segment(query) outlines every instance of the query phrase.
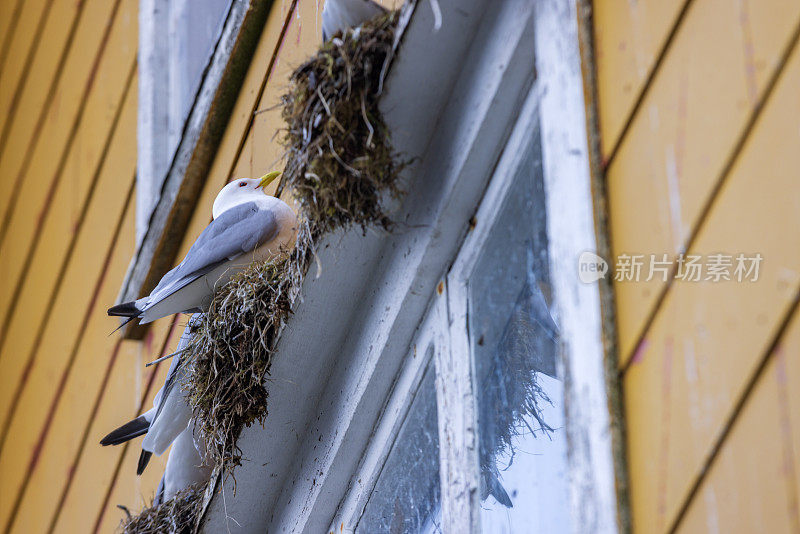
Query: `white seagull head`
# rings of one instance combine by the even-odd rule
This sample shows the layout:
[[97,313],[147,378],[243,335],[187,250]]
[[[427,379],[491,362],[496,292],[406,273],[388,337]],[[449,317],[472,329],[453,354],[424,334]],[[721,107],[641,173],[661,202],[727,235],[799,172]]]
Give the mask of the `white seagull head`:
[[235,206],[261,198],[266,194],[265,188],[281,174],[278,170],[265,175],[258,179],[241,179],[235,180],[225,186],[218,194],[213,204],[212,211],[212,217],[215,219],[225,211]]

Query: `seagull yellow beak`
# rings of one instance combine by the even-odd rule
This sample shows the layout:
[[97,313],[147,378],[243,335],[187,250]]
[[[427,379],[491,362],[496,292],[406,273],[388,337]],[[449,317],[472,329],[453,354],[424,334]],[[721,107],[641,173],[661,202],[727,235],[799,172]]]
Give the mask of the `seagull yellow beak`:
[[281,175],[281,171],[274,171],[265,175],[260,178],[259,187],[264,189],[272,182]]

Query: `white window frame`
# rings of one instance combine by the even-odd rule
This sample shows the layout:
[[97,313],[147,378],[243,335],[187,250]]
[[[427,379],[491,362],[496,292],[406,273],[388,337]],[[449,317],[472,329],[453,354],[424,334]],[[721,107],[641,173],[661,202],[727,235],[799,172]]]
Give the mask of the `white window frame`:
[[[442,521],[446,532],[480,532],[480,471],[478,463],[477,402],[473,388],[475,370],[468,330],[469,281],[511,188],[517,169],[525,156],[531,133],[539,127],[543,94],[537,85],[530,92],[474,218],[475,228],[467,237],[432,303],[413,346],[416,354],[430,344],[434,347],[439,430]],[[617,532],[613,468],[608,479],[608,464],[593,472],[603,460],[611,462],[609,435],[602,430],[603,418],[610,424],[608,412],[602,404],[592,417],[601,419],[593,424],[582,417],[588,407],[582,406],[576,410],[573,401],[581,402],[587,392],[575,392],[575,383],[571,382],[565,391],[564,408],[570,410],[567,420],[567,431],[570,436],[571,515],[576,521],[572,531]],[[425,357],[408,359],[398,376],[395,388],[361,465],[355,477],[358,481],[345,498],[331,527],[350,532],[355,530],[409,408],[428,361]],[[561,311],[558,321],[574,320],[576,313],[585,317],[591,332],[591,321],[600,321],[599,314],[586,313],[570,300],[582,285],[577,276],[577,263],[565,264],[553,255],[549,266],[554,285],[568,283],[571,296],[567,299],[554,290],[554,308]],[[562,340],[561,372],[585,380],[587,357],[594,353],[602,365],[602,346],[596,337],[593,348],[585,339],[585,330],[581,329],[580,337]],[[550,192],[555,185],[547,179],[548,227],[564,213],[553,213],[557,205]],[[599,431],[591,451],[575,445],[575,436],[584,436],[593,429]],[[557,231],[548,229],[549,254],[557,254],[562,238]],[[585,209],[571,205],[567,214],[586,215]],[[582,354],[568,353],[569,347],[577,346],[588,351]],[[595,365],[590,365],[589,372],[603,372]],[[599,454],[599,459],[585,456],[587,452]],[[564,229],[562,220],[555,228]]]
[[[332,524],[331,530],[336,531],[333,525],[339,525],[339,531],[353,532],[362,515],[383,468],[407,415],[427,369],[431,366],[437,380],[440,375],[436,368],[440,359],[440,352],[448,350],[447,342],[442,325],[446,320],[446,298],[442,295],[434,300],[411,346],[409,353],[401,368],[380,420],[372,435],[369,446],[353,478],[355,482],[340,505],[337,515]],[[440,388],[437,382],[437,408],[441,403]]]
[[[480,532],[480,472],[478,462],[477,404],[473,390],[474,365],[468,332],[468,284],[483,247],[495,223],[534,129],[541,127],[550,265],[556,318],[561,328],[561,367],[567,378],[564,403],[569,445],[570,497],[574,532],[618,532],[617,499],[605,375],[598,286],[579,282],[576,251],[595,250],[593,207],[590,184],[577,33],[577,26],[564,22],[577,19],[563,3],[544,0],[536,3],[537,67],[540,77],[545,77],[546,91],[539,82],[532,88],[475,217],[476,227],[467,237],[442,286],[442,292],[434,301],[423,330],[426,339],[436,339],[435,364],[440,432],[440,466],[442,521],[446,532]],[[330,529],[344,525],[347,532],[355,528],[368,500],[370,484],[374,484],[401,425],[413,397],[395,392],[388,405],[392,407],[391,423],[381,421],[379,428],[389,427],[393,430],[376,433],[367,454],[371,461],[362,466],[357,476],[363,483],[348,495]]]

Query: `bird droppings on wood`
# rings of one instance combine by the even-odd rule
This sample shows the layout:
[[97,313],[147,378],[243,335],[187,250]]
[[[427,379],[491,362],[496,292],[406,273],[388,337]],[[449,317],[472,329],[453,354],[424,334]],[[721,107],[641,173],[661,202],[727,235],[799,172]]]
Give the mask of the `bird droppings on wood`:
[[[391,221],[384,209],[385,200],[399,198],[398,176],[404,165],[392,148],[388,130],[378,108],[385,75],[393,57],[397,12],[391,12],[324,43],[315,55],[294,71],[282,101],[284,121],[285,168],[278,191],[288,190],[297,202],[299,226],[296,247],[272,261],[254,265],[235,276],[216,293],[209,308],[195,328],[185,356],[189,363],[186,386],[196,428],[209,447],[205,461],[216,468],[211,484],[241,463],[241,452],[235,444],[242,430],[256,422],[263,424],[268,413],[266,384],[278,337],[300,295],[303,280],[315,257],[315,249],[322,235],[353,226],[391,228]],[[205,486],[179,495],[156,507],[147,508],[124,524],[125,533],[166,531],[191,532],[197,528],[209,500],[202,498]],[[150,525],[167,526],[166,530],[152,530]]]

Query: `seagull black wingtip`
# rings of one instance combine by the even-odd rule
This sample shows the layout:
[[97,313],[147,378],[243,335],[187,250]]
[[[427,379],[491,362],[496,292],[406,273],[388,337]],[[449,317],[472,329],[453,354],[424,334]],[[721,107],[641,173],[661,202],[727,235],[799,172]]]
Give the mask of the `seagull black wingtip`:
[[142,449],[139,459],[137,467],[137,475],[142,475],[149,462],[152,455],[152,452],[147,451]]
[[146,418],[142,415],[130,421],[106,435],[99,443],[104,446],[113,445],[118,445],[148,432],[149,427],[149,423]]
[[136,306],[136,301],[131,301],[129,302],[122,303],[108,309],[107,312],[109,316],[133,317],[137,317],[141,312]]

